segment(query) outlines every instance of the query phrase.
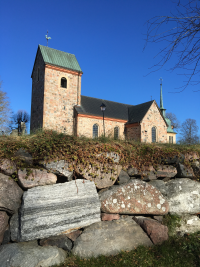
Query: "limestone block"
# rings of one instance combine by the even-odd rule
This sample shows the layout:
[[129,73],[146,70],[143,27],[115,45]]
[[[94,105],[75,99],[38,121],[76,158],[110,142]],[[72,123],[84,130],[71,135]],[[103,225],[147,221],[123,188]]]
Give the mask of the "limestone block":
[[39,163],[47,169],[54,173],[55,174],[62,176],[64,176],[68,178],[68,181],[71,181],[73,176],[73,171],[69,171],[68,169],[69,165],[69,163],[64,160],[61,160],[57,161],[52,161],[47,163],[43,161]]
[[85,228],[84,232],[77,238],[74,244],[72,251],[73,254],[83,258],[93,257],[91,256],[97,257],[100,255],[106,255],[104,256],[114,255],[118,254],[121,250],[128,251],[135,249],[138,245],[150,246],[153,244],[148,237],[137,223],[132,220],[129,216],[128,218],[118,220],[110,221],[102,221],[91,225]]
[[194,178],[195,176],[193,171],[192,168],[185,167],[184,165],[179,163],[177,166],[177,178]]
[[160,244],[167,240],[168,240],[168,227],[164,225],[163,225],[157,221],[153,220],[154,219],[146,218],[141,216],[137,216],[133,218],[142,228],[147,234],[155,245]]
[[9,216],[5,213],[7,212],[0,211],[0,246],[3,240],[4,235],[4,231],[5,232],[8,225]]
[[18,173],[18,180],[21,187],[25,189],[34,188],[32,187],[47,185],[55,184],[57,180],[57,176],[55,174],[51,173],[49,173],[45,170],[33,169],[29,169],[27,172],[27,169],[21,170],[19,168]]
[[108,187],[113,185],[117,179],[122,169],[122,166],[120,165],[105,164],[97,163],[96,166],[91,166],[91,165],[87,167],[80,165],[76,168],[76,170],[77,174],[88,180],[93,181],[98,189],[100,189]]
[[23,191],[14,180],[10,177],[0,173],[0,209],[1,211],[5,211],[11,214],[16,213],[19,207],[20,207],[22,194],[23,194]]
[[101,203],[101,208],[102,212],[108,213],[131,214],[146,214],[163,215],[168,213],[169,207],[168,203],[158,189],[147,183],[140,180],[130,180],[132,181],[122,185],[116,186],[113,189],[112,187],[108,190],[101,193],[99,196]]
[[0,171],[4,173],[6,175],[12,175],[16,170],[17,172],[17,170],[16,166],[14,162],[8,159],[3,159],[0,163]]
[[86,180],[79,179],[60,184],[36,187],[29,189],[23,194],[23,203],[20,210],[20,226],[17,228],[21,230],[17,233],[18,241],[25,241],[46,238],[50,236],[54,236],[69,233],[92,223],[100,221],[100,204],[97,192],[94,183]]
[[60,248],[54,247],[48,246],[50,247],[44,247],[38,246],[36,241],[34,242],[29,242],[15,243],[4,245],[0,247],[0,266],[3,267],[35,267],[37,266],[44,267],[56,265],[59,265],[65,261],[66,256],[66,252]]

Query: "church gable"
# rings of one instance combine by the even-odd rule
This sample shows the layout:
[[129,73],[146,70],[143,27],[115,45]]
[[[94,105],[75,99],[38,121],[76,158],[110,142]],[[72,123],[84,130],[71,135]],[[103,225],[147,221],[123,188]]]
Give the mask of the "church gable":
[[166,143],[167,141],[167,124],[165,120],[160,111],[160,110],[155,101],[153,101],[152,105],[151,105],[141,122],[141,142],[149,142],[149,143],[153,142],[157,142]]

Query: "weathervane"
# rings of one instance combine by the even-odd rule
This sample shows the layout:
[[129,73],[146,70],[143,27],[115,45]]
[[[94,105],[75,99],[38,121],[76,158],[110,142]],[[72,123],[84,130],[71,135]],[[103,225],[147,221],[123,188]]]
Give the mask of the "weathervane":
[[48,29],[47,31],[47,35],[45,36],[47,41],[47,48],[48,46],[48,40],[52,38],[50,37],[48,37]]
[[161,81],[160,85],[162,85],[162,82],[163,80],[161,76],[159,80]]

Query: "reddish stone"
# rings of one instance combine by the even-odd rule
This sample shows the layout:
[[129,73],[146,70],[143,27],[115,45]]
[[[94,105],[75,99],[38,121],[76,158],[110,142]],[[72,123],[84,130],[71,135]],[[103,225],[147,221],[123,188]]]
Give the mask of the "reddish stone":
[[177,170],[174,166],[168,165],[159,165],[157,170],[156,171],[156,175],[157,179],[159,177],[164,177],[162,178],[169,177],[167,178],[175,177],[176,173],[177,175]]
[[30,169],[31,173],[27,175],[27,171],[25,168],[23,171],[21,170],[18,171],[18,175],[19,183],[23,188],[27,189],[32,188],[38,186],[48,185],[55,184],[57,180],[57,176],[56,175],[52,173],[48,173],[46,170]]
[[99,194],[99,196],[101,203],[101,211],[106,213],[129,214],[146,214],[163,215],[168,213],[169,209],[169,204],[164,198],[160,191],[156,188],[149,184],[140,180],[133,180],[128,183],[117,186],[112,187],[108,190]]
[[186,162],[187,160],[191,161],[194,160],[198,160],[199,158],[199,156],[197,152],[189,152],[184,155],[185,157]]
[[2,243],[4,235],[4,231],[5,232],[8,225],[9,216],[5,213],[7,212],[0,211],[0,244]]
[[109,221],[116,220],[120,219],[120,218],[119,214],[113,214],[101,213],[101,220],[104,221]]
[[154,244],[160,244],[167,240],[168,240],[168,227],[161,224],[157,221],[151,219],[141,218],[142,219],[138,218],[134,220],[143,228],[143,229],[148,235],[151,239]]
[[68,234],[66,234],[67,237],[73,241],[74,241],[81,235],[82,231],[81,230],[77,230]]
[[14,162],[8,159],[3,159],[0,163],[0,168],[1,172],[2,172],[7,175],[12,175],[16,170],[17,172],[17,170],[16,166]]

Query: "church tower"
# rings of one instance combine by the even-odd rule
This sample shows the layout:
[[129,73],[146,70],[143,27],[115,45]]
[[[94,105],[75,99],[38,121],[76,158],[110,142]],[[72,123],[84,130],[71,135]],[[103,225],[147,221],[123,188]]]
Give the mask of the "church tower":
[[50,129],[65,133],[70,135],[74,133],[75,124],[74,111],[74,106],[80,106],[81,98],[81,77],[83,73],[75,56],[75,55],[64,52],[40,45],[39,44],[35,60],[31,77],[32,79],[32,89],[31,112],[31,121],[30,130],[33,131],[40,128],[45,129]]
[[169,143],[176,143],[176,134],[173,129],[171,125],[171,120],[167,118],[165,113],[166,109],[164,109],[163,102],[162,86],[162,78],[159,79],[161,80],[160,87],[160,110],[168,126],[167,131],[167,138]]

